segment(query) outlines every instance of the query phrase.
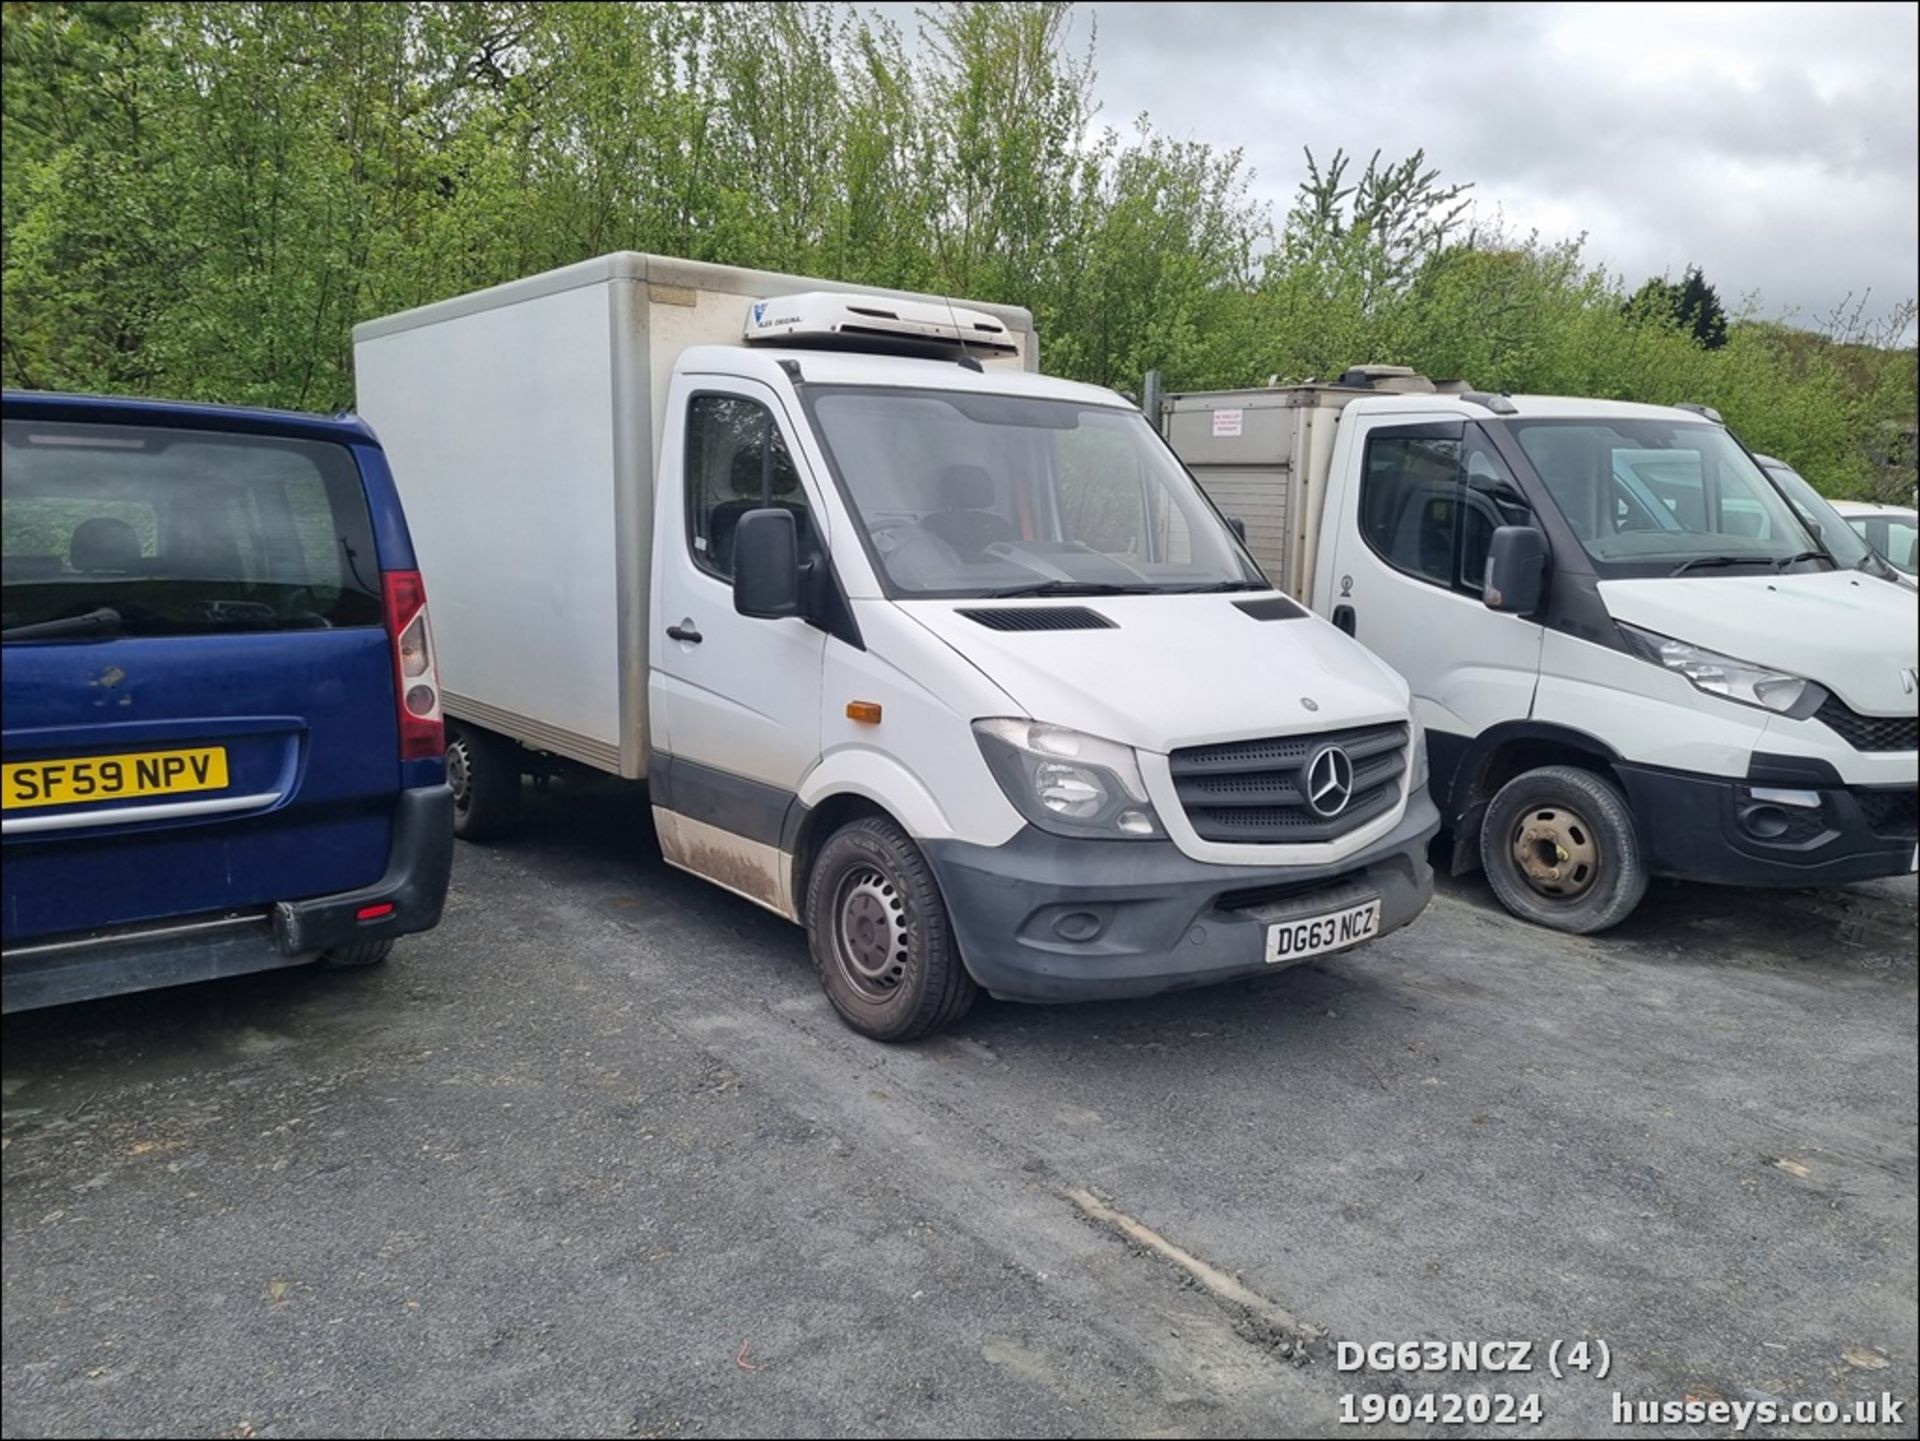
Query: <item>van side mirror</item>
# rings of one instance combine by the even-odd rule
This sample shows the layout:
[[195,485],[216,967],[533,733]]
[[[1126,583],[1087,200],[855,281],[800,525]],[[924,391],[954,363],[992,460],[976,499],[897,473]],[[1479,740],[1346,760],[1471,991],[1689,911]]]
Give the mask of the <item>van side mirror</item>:
[[797,530],[793,510],[775,507],[748,511],[737,522],[733,546],[733,593],[736,612],[755,618],[776,618],[801,615],[800,574]]
[[1530,526],[1500,526],[1493,531],[1489,545],[1483,587],[1483,602],[1490,609],[1525,616],[1538,612],[1544,596],[1550,550],[1546,536],[1537,528]]
[[1246,523],[1243,517],[1236,515],[1228,515],[1226,519],[1228,526],[1240,542],[1244,545],[1247,539],[1247,530]]

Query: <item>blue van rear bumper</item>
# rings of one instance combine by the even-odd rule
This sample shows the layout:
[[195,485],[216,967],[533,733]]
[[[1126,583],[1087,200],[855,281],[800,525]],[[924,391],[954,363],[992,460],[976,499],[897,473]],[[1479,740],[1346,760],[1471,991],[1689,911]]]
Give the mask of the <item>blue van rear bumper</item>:
[[317,898],[280,902],[266,910],[179,918],[167,922],[63,937],[39,938],[0,953],[0,1010],[11,1012],[306,963],[337,947],[384,940],[433,928],[440,920],[450,879],[453,847],[453,797],[445,783],[401,791],[395,807],[387,867],[380,879],[367,887]]

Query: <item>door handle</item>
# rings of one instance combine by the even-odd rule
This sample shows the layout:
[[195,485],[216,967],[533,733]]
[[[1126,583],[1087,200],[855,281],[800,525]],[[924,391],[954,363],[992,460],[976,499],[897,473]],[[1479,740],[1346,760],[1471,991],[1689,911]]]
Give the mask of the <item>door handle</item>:
[[671,639],[690,644],[698,644],[704,639],[690,617],[677,624],[668,626],[665,633]]
[[1339,629],[1351,637],[1356,635],[1357,623],[1354,607],[1346,604],[1335,606],[1332,615],[1332,623]]

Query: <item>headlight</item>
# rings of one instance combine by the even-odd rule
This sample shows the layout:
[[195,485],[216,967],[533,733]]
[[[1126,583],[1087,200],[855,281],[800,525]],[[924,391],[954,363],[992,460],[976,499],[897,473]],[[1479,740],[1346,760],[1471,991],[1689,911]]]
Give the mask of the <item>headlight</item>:
[[1034,826],[1059,835],[1150,839],[1162,833],[1132,748],[1065,728],[1019,719],[976,720],[973,728],[987,763],[1010,801]]
[[1632,650],[1642,658],[1684,675],[1694,686],[1704,692],[1749,705],[1797,717],[1809,715],[1827,698],[1823,689],[1805,678],[1745,662],[1693,645],[1620,623],[1619,628]]

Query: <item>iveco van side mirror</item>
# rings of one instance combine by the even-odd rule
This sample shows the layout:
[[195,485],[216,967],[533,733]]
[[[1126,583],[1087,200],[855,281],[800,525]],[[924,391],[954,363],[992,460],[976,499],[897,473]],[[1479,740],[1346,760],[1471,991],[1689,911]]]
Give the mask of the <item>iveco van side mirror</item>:
[[735,608],[741,614],[758,618],[776,618],[801,615],[801,583],[795,512],[778,507],[749,511],[738,520],[733,545],[733,588]]
[[1483,602],[1490,609],[1525,616],[1535,613],[1543,601],[1550,550],[1546,536],[1533,526],[1500,526],[1493,531],[1488,552],[1483,587]]
[[1247,532],[1246,523],[1243,517],[1236,515],[1231,515],[1226,517],[1227,524],[1240,542],[1244,545],[1247,539]]

